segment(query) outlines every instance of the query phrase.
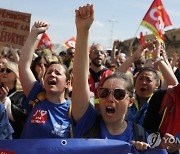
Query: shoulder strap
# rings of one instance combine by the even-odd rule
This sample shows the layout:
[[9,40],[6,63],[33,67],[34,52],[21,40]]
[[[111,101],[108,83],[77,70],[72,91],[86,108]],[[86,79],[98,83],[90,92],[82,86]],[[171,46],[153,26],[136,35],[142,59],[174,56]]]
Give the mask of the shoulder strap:
[[147,142],[145,129],[141,126],[140,125],[133,122],[133,126],[135,137],[135,141]]
[[45,91],[41,91],[43,92],[39,92],[36,96],[34,100],[30,100],[29,103],[30,104],[34,107],[33,108],[41,101],[42,101],[46,99],[46,95]]
[[70,120],[70,138],[73,138],[74,137],[73,134],[72,126],[71,121],[72,108],[72,104],[71,103],[68,111],[68,117]]

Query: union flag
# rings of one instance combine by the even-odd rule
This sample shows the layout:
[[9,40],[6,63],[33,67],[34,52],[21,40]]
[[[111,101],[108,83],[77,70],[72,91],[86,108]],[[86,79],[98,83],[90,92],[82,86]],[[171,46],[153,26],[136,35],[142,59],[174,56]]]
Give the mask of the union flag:
[[164,35],[163,37],[164,32],[164,28],[168,26],[172,25],[172,24],[168,15],[163,5],[161,0],[154,0],[144,17],[141,23],[141,25],[147,28],[156,36],[163,42],[164,40]]
[[53,47],[52,46],[51,40],[50,39],[46,33],[43,33],[37,47],[39,49],[45,49]]
[[63,45],[68,48],[72,47],[76,48],[75,47],[76,40],[75,37],[73,37],[71,38],[64,43]]

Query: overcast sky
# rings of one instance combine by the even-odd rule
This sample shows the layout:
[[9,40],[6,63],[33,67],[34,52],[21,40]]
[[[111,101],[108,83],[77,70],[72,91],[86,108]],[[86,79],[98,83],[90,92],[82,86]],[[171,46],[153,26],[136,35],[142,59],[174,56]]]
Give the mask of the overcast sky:
[[[141,26],[139,27],[141,21],[144,16],[149,8],[153,0],[50,0],[4,0],[0,0],[0,7],[6,9],[23,12],[31,14],[31,27],[35,20],[42,20],[46,21],[51,25],[47,32],[52,42],[55,43],[62,44],[70,38],[76,35],[75,23],[74,19],[75,15],[74,10],[80,6],[85,4],[90,3],[94,4],[95,12],[95,20],[91,29],[90,38],[90,43],[94,42],[102,44],[105,48],[111,47],[111,40],[114,39],[126,40],[135,36],[139,36],[140,30],[144,33],[150,33],[149,31]],[[180,0],[161,0],[165,8],[169,15],[173,25],[165,29],[166,30],[174,28],[180,28]]]

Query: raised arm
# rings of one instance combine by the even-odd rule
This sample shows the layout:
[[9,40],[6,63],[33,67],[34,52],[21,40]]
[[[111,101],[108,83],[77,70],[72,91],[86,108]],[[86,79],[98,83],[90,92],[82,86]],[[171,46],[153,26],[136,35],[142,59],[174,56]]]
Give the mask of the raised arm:
[[89,105],[90,96],[89,94],[90,92],[88,83],[89,67],[89,61],[88,44],[89,30],[93,22],[94,18],[94,12],[93,5],[88,4],[85,6],[79,7],[79,9],[75,11],[76,17],[76,25],[77,33],[76,40],[75,53],[73,67],[73,77],[74,75],[73,82],[72,101],[72,114],[75,121],[78,121],[83,115],[86,111]]
[[175,76],[173,71],[172,69],[164,60],[160,55],[161,50],[162,46],[162,44],[156,39],[155,38],[156,43],[155,46],[155,50],[153,52],[153,56],[155,63],[155,65],[159,66],[159,68],[164,78],[168,85],[173,85],[173,86],[178,84],[178,82],[176,76]]
[[118,40],[114,40],[112,49],[111,54],[111,59],[112,63],[116,63],[116,48],[120,41]]
[[20,56],[19,63],[18,63],[20,79],[23,90],[25,95],[28,96],[28,95],[32,88],[36,80],[30,68],[33,56],[34,50],[34,46],[38,35],[44,32],[48,29],[48,25],[47,23],[42,21],[37,21],[39,22],[35,22],[28,37],[22,50]]
[[133,64],[135,60],[141,57],[142,53],[144,50],[145,49],[153,44],[151,43],[153,42],[148,41],[146,42],[142,45],[139,45],[137,49],[132,55],[133,56],[129,56],[129,58],[117,68],[116,72],[119,72],[126,73],[128,69],[132,64],[132,62]]

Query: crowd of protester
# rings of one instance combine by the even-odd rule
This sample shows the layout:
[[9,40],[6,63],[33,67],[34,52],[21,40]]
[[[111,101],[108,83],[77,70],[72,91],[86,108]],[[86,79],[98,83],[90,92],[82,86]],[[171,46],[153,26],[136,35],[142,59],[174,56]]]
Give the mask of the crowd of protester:
[[[103,138],[121,140],[133,144],[137,150],[144,150],[148,148],[147,140],[143,141],[135,139],[135,131],[133,128],[134,123],[143,128],[145,132],[146,137],[151,133],[160,132],[161,137],[169,138],[173,138],[180,133],[180,126],[177,124],[180,113],[178,107],[180,92],[180,88],[179,84],[180,78],[180,55],[175,53],[171,58],[166,52],[165,45],[157,39],[147,41],[143,44],[139,45],[135,52],[131,54],[124,53],[118,48],[119,40],[114,40],[113,46],[110,54],[106,51],[102,45],[98,43],[94,43],[89,47],[88,41],[91,26],[94,20],[94,10],[93,5],[88,4],[85,6],[79,7],[75,12],[76,19],[75,20],[77,33],[76,40],[76,46],[68,48],[67,51],[62,51],[58,54],[50,49],[44,49],[36,50],[34,46],[38,36],[43,33],[49,28],[49,24],[43,21],[39,21],[35,22],[28,37],[24,46],[21,51],[6,47],[1,53],[0,64],[0,139],[65,138]],[[161,124],[167,123],[164,118],[166,113],[162,108],[162,104],[166,101],[165,97],[169,93],[175,95],[171,105],[176,116],[169,120],[176,120],[175,130],[161,129]],[[168,152],[177,152],[180,148],[179,144],[173,144],[165,143],[162,139],[161,148],[166,148]],[[151,50],[152,57],[147,56],[146,53]],[[163,128],[169,126],[163,125]]]

